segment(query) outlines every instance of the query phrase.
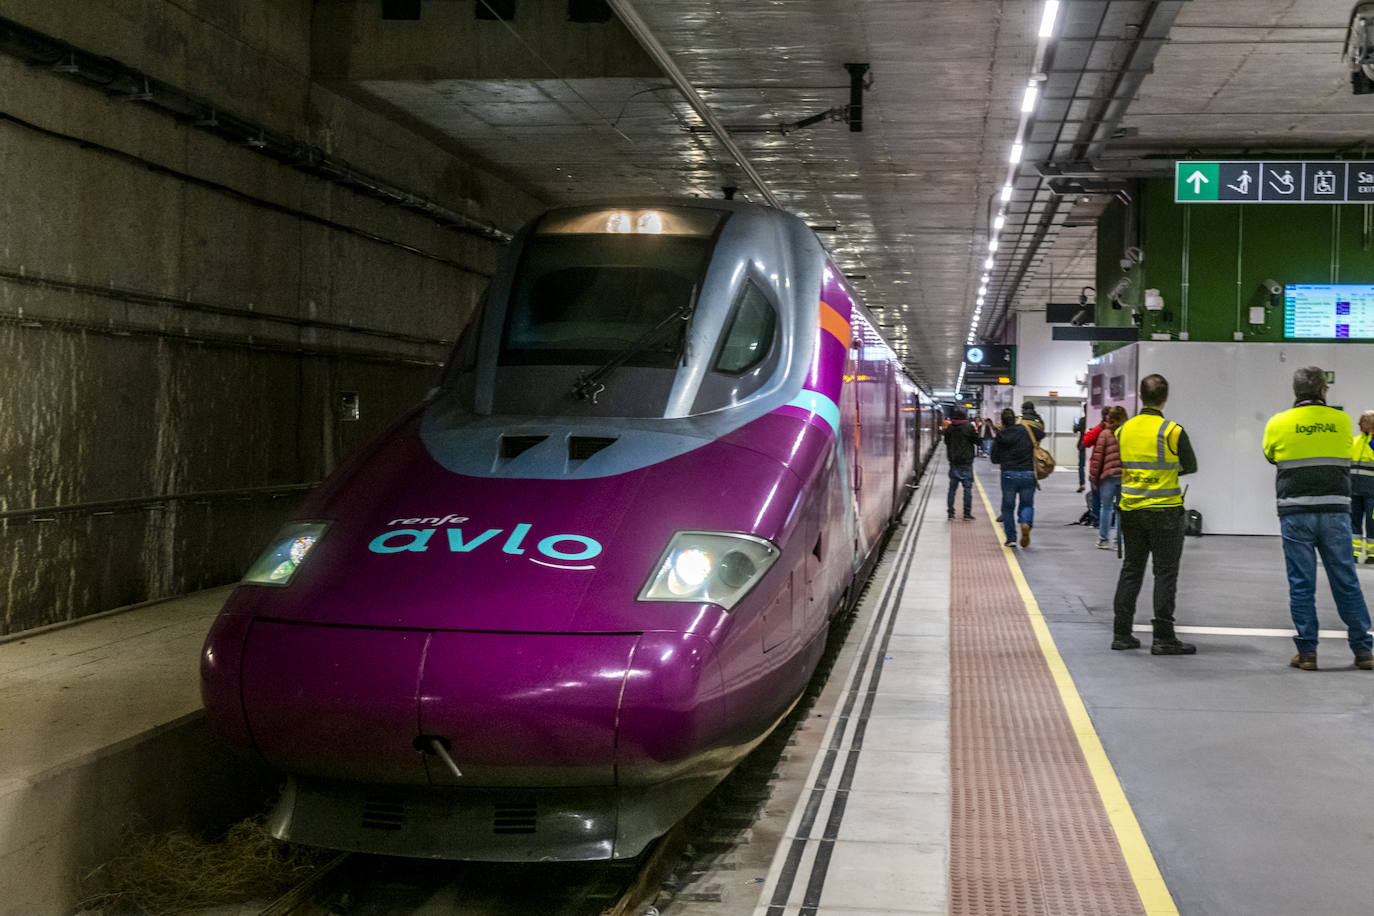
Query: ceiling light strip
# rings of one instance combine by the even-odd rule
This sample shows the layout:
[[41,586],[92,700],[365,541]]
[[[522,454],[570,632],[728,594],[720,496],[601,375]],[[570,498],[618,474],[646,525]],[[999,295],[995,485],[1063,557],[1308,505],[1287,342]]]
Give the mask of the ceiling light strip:
[[[1008,158],[1007,176],[999,194],[1001,206],[989,230],[988,256],[984,262],[984,270],[969,333],[969,344],[974,342],[981,322],[983,306],[986,301],[989,275],[995,263],[992,253],[998,250],[997,234],[1006,224],[1006,204],[1011,202],[1020,164],[1024,154],[1029,124],[1032,119],[1039,93],[1036,74],[1041,72],[1049,41],[1053,38],[1061,0],[1045,0],[1038,35],[1032,75],[1026,87],[1019,107],[1021,114]],[[961,361],[958,387],[962,386],[965,364]],[[1014,248],[1013,254],[1020,251],[1019,242]]]
[[656,62],[706,124],[746,175],[771,206],[782,210],[780,202],[767,187],[763,180],[735,143],[726,128],[716,117],[676,65],[667,51],[656,38],[647,25],[639,16],[629,0],[606,0],[617,16],[645,50]]

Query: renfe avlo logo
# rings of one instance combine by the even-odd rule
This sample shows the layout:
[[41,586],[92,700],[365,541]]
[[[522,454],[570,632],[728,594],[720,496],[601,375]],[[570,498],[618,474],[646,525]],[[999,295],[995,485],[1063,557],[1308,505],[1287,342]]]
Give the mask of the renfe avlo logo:
[[[429,526],[397,528],[373,537],[368,546],[370,551],[381,554],[446,550],[451,553],[470,553],[489,544],[494,546],[507,531],[503,528],[492,528],[467,536],[461,527],[445,527],[470,521],[468,517],[447,515],[442,517],[393,519],[388,525]],[[575,534],[553,534],[534,541],[533,550],[550,560],[563,561],[556,563],[527,556],[533,563],[558,569],[589,570],[596,568],[593,564],[570,565],[593,559],[603,551],[602,545],[593,538]],[[520,523],[511,528],[500,549],[506,555],[526,555],[526,543],[533,528],[532,524]],[[440,527],[444,527],[444,537],[431,543]],[[570,545],[577,545],[580,549],[565,549]]]

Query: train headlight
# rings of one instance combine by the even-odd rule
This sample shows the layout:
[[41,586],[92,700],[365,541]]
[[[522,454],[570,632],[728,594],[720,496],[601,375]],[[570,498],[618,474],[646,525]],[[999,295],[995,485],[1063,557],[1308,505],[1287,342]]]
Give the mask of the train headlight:
[[275,536],[267,549],[250,568],[243,579],[244,583],[286,586],[327,529],[327,522],[288,523]]
[[767,540],[749,535],[711,532],[685,531],[676,533],[665,551],[654,574],[639,594],[639,601],[677,601],[714,603],[729,611],[747,594],[778,558],[779,549]]

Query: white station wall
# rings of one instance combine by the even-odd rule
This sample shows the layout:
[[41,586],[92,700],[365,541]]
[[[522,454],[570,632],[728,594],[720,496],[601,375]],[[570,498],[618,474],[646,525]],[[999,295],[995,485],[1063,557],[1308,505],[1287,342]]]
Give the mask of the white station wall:
[[1052,325],[1045,321],[1043,311],[1019,312],[1016,326],[1017,358],[1017,381],[1013,408],[1019,410],[1020,403],[1027,398],[1038,401],[1048,397],[1075,398],[1083,399],[1086,395],[1086,388],[1078,381],[1085,376],[1087,362],[1093,358],[1091,344],[1085,341],[1056,341],[1052,339]]
[[[1292,371],[1311,364],[1336,373],[1328,396],[1330,405],[1342,408],[1351,419],[1352,433],[1361,411],[1374,408],[1374,346],[1358,344],[1309,343],[1139,342],[1091,361],[1090,374],[1103,376],[1104,404],[1119,403],[1135,414],[1138,379],[1155,372],[1168,379],[1171,393],[1163,413],[1185,427],[1199,462],[1199,472],[1181,479],[1188,488],[1186,504],[1204,515],[1204,534],[1279,535],[1274,492],[1275,469],[1262,457],[1262,429],[1270,416],[1292,406]],[[1126,399],[1110,398],[1110,376],[1124,376]],[[1099,413],[1090,407],[1090,417]]]

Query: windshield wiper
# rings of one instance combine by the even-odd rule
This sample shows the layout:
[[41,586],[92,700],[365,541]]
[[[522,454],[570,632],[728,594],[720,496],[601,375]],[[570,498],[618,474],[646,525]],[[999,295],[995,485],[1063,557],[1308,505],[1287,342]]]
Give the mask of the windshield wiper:
[[573,397],[582,400],[589,400],[596,405],[599,395],[606,390],[601,380],[627,361],[642,352],[659,339],[665,329],[677,322],[682,322],[681,328],[685,329],[686,324],[692,313],[692,300],[689,300],[616,354],[603,365],[592,371],[578,376],[570,391]]

